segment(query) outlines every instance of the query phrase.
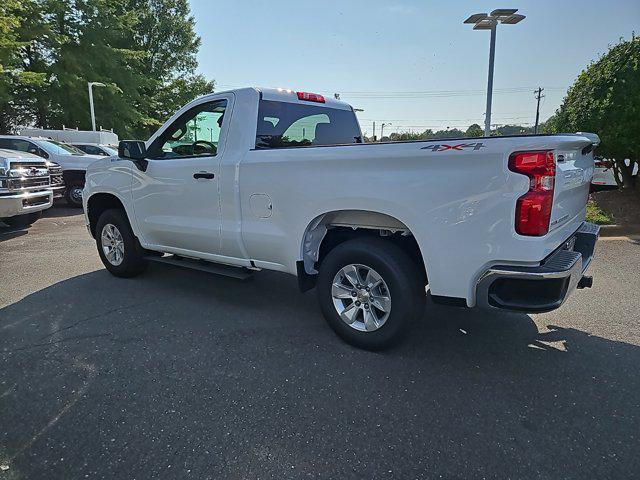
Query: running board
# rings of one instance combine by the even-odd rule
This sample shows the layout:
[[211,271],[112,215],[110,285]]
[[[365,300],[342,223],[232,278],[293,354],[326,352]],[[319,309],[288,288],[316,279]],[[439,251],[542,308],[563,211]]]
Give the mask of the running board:
[[145,259],[149,261],[177,266],[229,277],[241,280],[245,280],[253,276],[254,272],[243,267],[237,267],[214,263],[202,260],[173,255],[166,255],[164,256],[146,256]]

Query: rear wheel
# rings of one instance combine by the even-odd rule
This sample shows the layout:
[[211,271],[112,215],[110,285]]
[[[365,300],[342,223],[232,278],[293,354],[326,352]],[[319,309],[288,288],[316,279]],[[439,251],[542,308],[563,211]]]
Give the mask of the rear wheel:
[[113,209],[105,211],[101,214],[96,225],[96,243],[101,260],[109,272],[118,277],[130,277],[138,275],[146,268],[147,264],[143,257],[143,250],[133,232],[123,210]]
[[377,350],[389,347],[398,342],[406,332],[413,321],[422,315],[426,295],[422,274],[407,255],[396,245],[378,238],[362,238],[348,241],[331,250],[321,265],[317,283],[317,292],[321,308],[326,320],[334,331],[347,342],[364,349]]

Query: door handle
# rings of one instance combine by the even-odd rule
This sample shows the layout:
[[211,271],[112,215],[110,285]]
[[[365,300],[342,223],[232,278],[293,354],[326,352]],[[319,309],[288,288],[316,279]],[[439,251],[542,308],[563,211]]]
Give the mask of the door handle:
[[198,172],[193,174],[194,179],[201,179],[199,178],[206,179],[213,179],[215,178],[215,174],[214,173],[206,172]]

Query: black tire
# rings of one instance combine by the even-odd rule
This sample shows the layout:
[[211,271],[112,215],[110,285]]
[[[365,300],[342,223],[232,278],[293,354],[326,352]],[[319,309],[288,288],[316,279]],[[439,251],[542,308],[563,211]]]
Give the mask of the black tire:
[[[424,310],[426,295],[423,275],[407,254],[394,244],[383,239],[371,237],[346,241],[330,251],[321,264],[317,281],[317,292],[321,310],[330,327],[344,340],[348,343],[367,350],[381,350],[392,346],[400,341],[409,328],[412,322],[421,317]],[[372,269],[385,281],[391,300],[391,307],[385,322],[378,329],[371,331],[359,331],[342,320],[334,304],[332,293],[333,281],[340,270],[351,264],[360,264]]]
[[31,225],[37,221],[42,215],[42,210],[37,212],[33,212],[28,214],[20,215],[4,219],[3,222],[12,227],[27,227]]
[[[81,192],[85,185],[78,183],[73,183],[66,186],[65,193],[65,198],[68,205],[77,208],[82,208],[82,194]],[[78,195],[78,190],[80,192]]]
[[[96,244],[100,258],[108,271],[115,276],[128,278],[135,276],[143,272],[148,265],[143,256],[143,250],[134,234],[124,211],[120,209],[111,209],[103,212],[97,221],[95,234]],[[124,253],[120,264],[113,264],[107,257],[103,249],[102,240],[103,229],[109,225],[114,226],[121,236],[124,249]]]

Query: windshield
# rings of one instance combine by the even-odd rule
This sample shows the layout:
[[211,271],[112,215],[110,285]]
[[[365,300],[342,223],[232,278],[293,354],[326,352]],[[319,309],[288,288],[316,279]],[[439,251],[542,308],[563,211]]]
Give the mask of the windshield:
[[102,149],[106,152],[111,156],[119,154],[116,148],[106,146],[102,146]]
[[84,152],[70,145],[52,140],[40,140],[39,142],[40,146],[44,148],[48,153],[52,153],[58,155],[84,155]]

